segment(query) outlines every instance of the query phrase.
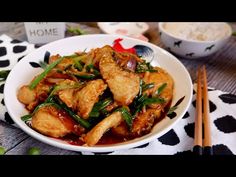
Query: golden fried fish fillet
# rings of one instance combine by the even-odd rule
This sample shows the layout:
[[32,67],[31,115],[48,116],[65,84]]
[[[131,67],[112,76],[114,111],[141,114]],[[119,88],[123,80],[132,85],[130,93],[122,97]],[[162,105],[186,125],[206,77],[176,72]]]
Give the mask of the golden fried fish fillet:
[[123,119],[119,125],[112,128],[111,129],[112,133],[117,136],[122,137],[129,137],[130,135],[130,133],[129,128],[127,124]]
[[111,128],[116,126],[119,125],[122,120],[122,116],[120,112],[114,112],[109,116],[104,119],[100,122],[93,128],[88,132],[84,138],[86,145],[91,146],[95,145],[98,142],[105,132],[106,132]]
[[57,113],[59,112],[53,107],[44,107],[42,108],[36,112],[31,121],[32,127],[41,133],[52,137],[56,137],[56,138],[65,136],[67,134],[72,132],[73,125],[74,125],[72,121],[71,120],[71,124],[66,123],[64,117],[59,117]]
[[[58,92],[58,95],[59,97],[68,107],[73,108],[74,108],[76,104],[76,100],[74,98],[75,94],[77,90],[78,89],[72,88],[68,89],[64,89]],[[68,85],[72,86],[76,84],[76,82],[71,80],[66,79],[66,80],[63,81],[58,84],[58,86]]]
[[[165,105],[169,103],[171,100],[173,96],[174,81],[173,80],[171,76],[163,69],[159,67],[156,67],[154,68],[158,70],[158,72],[146,72],[143,79],[146,84],[150,83],[154,83],[154,87],[145,91],[148,95],[153,95],[157,90],[157,89],[165,83],[167,84],[166,86],[161,93],[160,96],[161,97],[165,99]],[[153,103],[152,107],[153,105],[154,107],[152,108],[156,108]]]
[[[99,67],[101,74],[103,78],[108,84],[108,86],[113,94],[114,98],[115,101],[122,105],[129,105],[133,100],[138,93],[139,91],[139,77],[134,73],[126,71],[119,67],[113,59],[111,50],[107,47],[104,47],[100,49],[100,54],[101,58],[100,57]],[[102,56],[101,54],[102,52],[103,54]]]
[[118,136],[129,138],[130,137],[134,138],[135,137],[139,137],[145,134],[150,132],[154,124],[154,121],[159,118],[160,118],[161,114],[161,108],[157,109],[154,109],[150,108],[145,111],[147,112],[141,112],[137,115],[133,121],[130,131],[125,121],[121,121],[121,122],[118,126],[114,127],[111,129],[114,134]]
[[[73,65],[74,64],[73,60],[72,60],[69,58],[65,58],[58,64],[57,64],[55,68],[59,68],[59,69],[63,70],[70,65]],[[49,64],[50,64],[54,62],[60,58],[61,56],[57,54],[58,55],[54,55],[49,58]]]
[[35,107],[36,107],[38,103],[44,101],[47,97],[49,89],[49,86],[44,84],[45,83],[41,82],[36,86],[36,88],[32,90],[28,87],[30,86],[25,85],[20,88],[17,94],[17,96],[18,100],[26,106],[27,110],[32,111],[33,111]]
[[78,115],[79,115],[85,119],[86,119],[89,117],[89,113],[90,113],[95,103],[98,102],[99,98],[99,95],[103,95],[102,94],[107,87],[107,86],[102,79],[96,79],[98,80],[89,81],[86,86],[76,93],[76,98],[75,98],[77,102],[76,105],[77,105]]
[[75,103],[74,96],[76,89],[65,89],[61,91],[58,93],[59,98],[69,107],[71,108],[73,107]]
[[146,112],[139,113],[137,117],[134,119],[131,130],[131,133],[133,137],[138,137],[150,132],[154,124],[155,119],[161,118],[160,117],[161,113],[161,109],[147,109]]
[[35,101],[36,99],[36,94],[35,90],[29,90],[31,89],[27,86],[25,85],[21,87],[18,92],[17,97],[20,102],[27,105]]

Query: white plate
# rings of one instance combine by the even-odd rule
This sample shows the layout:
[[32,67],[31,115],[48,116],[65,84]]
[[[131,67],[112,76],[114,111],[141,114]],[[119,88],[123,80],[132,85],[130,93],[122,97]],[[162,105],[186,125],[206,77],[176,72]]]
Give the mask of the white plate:
[[[192,96],[192,82],[188,72],[178,59],[166,51],[152,44],[135,39],[117,35],[108,35],[100,34],[98,35],[90,35],[78,36],[67,38],[50,43],[39,48],[26,56],[13,68],[8,77],[5,84],[4,93],[5,104],[10,115],[16,124],[24,131],[31,136],[45,143],[58,147],[70,150],[77,151],[106,152],[139,146],[155,139],[159,137],[171,129],[183,116],[187,110],[191,102]],[[63,141],[54,139],[43,135],[28,127],[20,118],[23,115],[27,113],[23,105],[17,99],[17,91],[21,86],[30,82],[35,75],[36,75],[43,70],[33,67],[28,63],[33,61],[38,62],[42,60],[46,51],[48,51],[52,54],[69,55],[79,50],[83,50],[87,48],[87,51],[93,48],[100,47],[107,45],[112,45],[113,41],[118,38],[123,38],[122,45],[127,48],[131,47],[138,44],[150,47],[157,54],[152,65],[159,65],[170,73],[174,80],[175,84],[175,91],[172,104],[176,103],[181,97],[186,96],[183,101],[178,107],[176,111],[177,116],[172,119],[166,117],[154,127],[150,133],[146,135],[136,139],[122,143],[111,145],[103,145],[91,147],[78,146],[69,144]]]

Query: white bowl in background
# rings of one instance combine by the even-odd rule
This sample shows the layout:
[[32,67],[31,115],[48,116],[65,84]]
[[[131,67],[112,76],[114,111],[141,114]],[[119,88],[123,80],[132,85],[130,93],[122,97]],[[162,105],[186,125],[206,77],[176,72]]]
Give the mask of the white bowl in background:
[[232,33],[232,29],[229,24],[225,23],[221,23],[224,24],[228,27],[228,30],[227,35],[219,39],[215,40],[208,41],[192,40],[179,37],[176,36],[172,34],[163,28],[163,25],[169,22],[160,22],[158,26],[159,28],[160,39],[166,47],[166,49],[182,57],[191,59],[205,57],[214,53],[224,46],[230,37]]
[[[38,140],[53,146],[59,147],[65,149],[76,151],[105,152],[135,147],[142,145],[159,137],[171,129],[183,116],[187,110],[192,100],[192,82],[189,73],[181,62],[169,52],[150,43],[135,39],[118,35],[97,34],[95,35],[90,35],[76,36],[67,38],[52,42],[37,49],[20,60],[11,71],[6,81],[4,89],[4,94],[5,104],[9,114],[17,125],[28,134]],[[154,52],[156,54],[152,64],[156,66],[160,66],[166,70],[174,79],[175,87],[172,105],[176,103],[181,97],[185,96],[185,98],[175,111],[177,115],[173,118],[166,117],[154,126],[150,133],[139,138],[121,143],[109,145],[99,145],[92,147],[79,146],[66,143],[67,142],[46,136],[39,133],[27,125],[20,118],[21,116],[26,114],[27,112],[24,107],[24,105],[19,102],[17,98],[17,94],[18,90],[22,85],[29,84],[33,77],[42,72],[42,69],[32,67],[29,62],[38,62],[42,60],[46,51],[48,51],[52,54],[69,55],[77,51],[82,51],[86,48],[88,52],[92,48],[100,47],[107,45],[112,45],[113,41],[118,38],[123,38],[122,45],[126,48],[132,47],[135,45],[143,45],[151,48]]]
[[143,35],[149,28],[149,26],[147,23],[143,22],[97,22],[98,26],[104,33],[109,34],[113,34],[122,35],[130,37],[139,39],[144,41],[148,41],[148,38]]

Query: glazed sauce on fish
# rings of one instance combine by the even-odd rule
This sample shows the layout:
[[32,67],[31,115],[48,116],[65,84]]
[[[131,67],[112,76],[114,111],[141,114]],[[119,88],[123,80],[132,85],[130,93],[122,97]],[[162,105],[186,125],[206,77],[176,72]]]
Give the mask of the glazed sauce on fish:
[[127,139],[123,137],[120,137],[114,134],[114,132],[113,134],[111,130],[110,130],[104,134],[102,138],[101,138],[97,144],[98,145],[109,145],[114,144],[121,143],[125,141],[127,141]]
[[[107,131],[109,132],[106,132],[96,145],[109,145],[114,144],[121,143],[125,141],[126,141],[128,140],[122,137],[120,137],[112,133],[112,131]],[[79,136],[78,136],[74,134],[69,134],[62,138],[58,138],[61,140],[65,141],[70,144],[73,145],[82,146],[84,143]]]
[[68,143],[72,145],[82,146],[84,143],[80,138],[80,137],[74,134],[70,134],[66,135],[66,136],[62,138],[58,138],[60,139],[67,142]]
[[68,130],[69,130],[74,133],[77,137],[81,135],[85,132],[85,128],[84,128],[78,124],[75,120],[70,117],[65,111],[61,110],[56,112],[57,116],[63,123],[63,125],[65,125]]
[[[106,132],[96,145],[110,145],[124,142],[130,140],[131,140],[135,138],[129,137],[125,137],[118,136],[115,134],[110,130]],[[62,140],[67,142],[68,143],[72,145],[82,146],[84,143],[78,135],[73,134],[69,134],[62,138],[59,138]],[[170,101],[165,107],[164,111],[161,115],[160,118],[156,119],[155,120],[153,126],[154,126],[159,122],[165,118],[170,107],[172,101]],[[146,134],[150,133],[151,132],[147,132]],[[142,136],[145,135],[144,133]]]
[[165,106],[164,110],[159,118],[154,120],[154,122],[153,126],[154,126],[159,122],[164,119],[167,115],[168,111],[170,108],[172,101],[171,99],[168,104]]

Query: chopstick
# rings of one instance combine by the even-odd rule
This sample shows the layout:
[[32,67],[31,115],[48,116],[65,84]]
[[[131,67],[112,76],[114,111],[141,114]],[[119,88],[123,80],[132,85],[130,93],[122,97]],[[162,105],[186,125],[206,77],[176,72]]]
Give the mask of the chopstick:
[[[199,66],[197,73],[197,87],[196,106],[195,129],[194,134],[194,144],[193,151],[195,154],[202,155],[202,154],[207,155],[213,155],[212,143],[211,142],[210,125],[209,118],[210,120],[209,111],[209,101],[208,96],[207,79],[207,75],[205,65],[201,68]],[[204,135],[203,144],[202,141],[202,124],[203,122]],[[202,85],[202,79],[203,81],[203,88]],[[202,99],[203,101],[203,106],[202,103]]]
[[209,106],[208,92],[207,83],[207,77],[206,68],[204,64],[203,69],[203,116],[204,134],[204,141],[203,139],[204,153],[206,155],[213,155],[212,143],[211,142],[210,125],[209,118],[210,120],[209,111],[210,113]]
[[199,67],[197,71],[197,84],[196,101],[196,110],[195,121],[194,138],[194,144],[193,151],[195,154],[202,155],[202,96],[201,79],[201,68]]

